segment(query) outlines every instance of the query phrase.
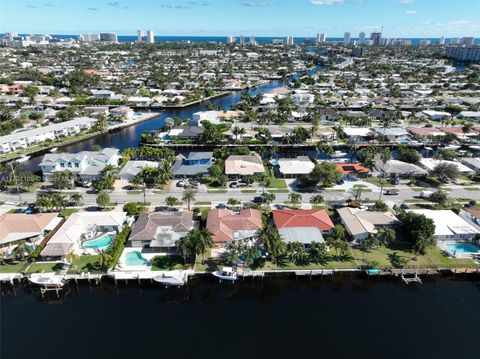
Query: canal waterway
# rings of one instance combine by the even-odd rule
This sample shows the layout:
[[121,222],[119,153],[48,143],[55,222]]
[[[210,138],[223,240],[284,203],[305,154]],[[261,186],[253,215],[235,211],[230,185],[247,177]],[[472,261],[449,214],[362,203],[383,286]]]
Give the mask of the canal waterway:
[[210,277],[193,278],[184,289],[166,289],[156,284],[146,283],[115,284],[109,281],[102,282],[100,286],[72,283],[67,295],[58,299],[54,293],[43,298],[27,285],[13,290],[2,283],[1,310],[1,359],[51,358],[62,357],[71,359],[82,358],[316,358],[479,358],[480,286],[479,278],[461,279],[436,278],[425,280],[423,284],[404,284],[398,279],[342,277],[328,278],[268,277],[222,284]]

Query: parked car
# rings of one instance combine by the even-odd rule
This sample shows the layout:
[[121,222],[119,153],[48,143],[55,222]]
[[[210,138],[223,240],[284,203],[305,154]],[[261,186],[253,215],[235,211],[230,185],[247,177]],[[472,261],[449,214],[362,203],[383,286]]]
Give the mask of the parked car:
[[215,206],[217,207],[215,208],[220,209],[226,209],[230,208],[226,205],[222,203],[219,204]]
[[281,204],[275,204],[275,208],[279,210],[283,210],[287,207],[285,205]]
[[176,186],[179,187],[185,187],[189,183],[188,179],[184,178],[186,179],[181,179],[181,180],[177,182]]
[[403,203],[399,206],[403,209],[410,209],[409,205],[405,203]]
[[264,197],[258,196],[256,197],[254,197],[252,201],[252,202],[257,203],[265,203],[266,201]]
[[385,195],[398,195],[399,191],[398,193],[398,190],[392,189],[388,189],[385,191]]
[[236,182],[231,182],[229,186],[231,187],[229,188],[237,188],[244,187],[248,186],[248,184],[244,182],[240,181]]

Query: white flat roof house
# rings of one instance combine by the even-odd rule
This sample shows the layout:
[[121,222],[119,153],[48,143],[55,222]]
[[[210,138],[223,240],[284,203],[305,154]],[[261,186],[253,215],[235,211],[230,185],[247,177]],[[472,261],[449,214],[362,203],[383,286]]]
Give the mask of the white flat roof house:
[[65,153],[50,153],[45,155],[42,161],[39,165],[41,167],[43,175],[48,178],[52,176],[54,172],[63,171],[68,170],[83,177],[87,177],[96,178],[105,167],[107,165],[117,166],[120,158],[119,150],[114,148],[106,148],[99,151],[83,151],[75,154]]
[[124,166],[120,172],[119,171],[118,176],[120,179],[129,181],[133,178],[144,168],[150,167],[153,168],[157,168],[158,166],[158,162],[152,161],[128,161]]
[[81,117],[68,121],[43,127],[36,128],[28,130],[21,131],[0,137],[0,152],[6,153],[9,152],[14,151],[19,148],[26,148],[47,140],[53,140],[59,137],[76,134],[85,129],[89,129],[96,123],[97,119],[85,117]]
[[458,162],[452,161],[443,160],[439,160],[432,158],[421,158],[420,161],[421,165],[427,169],[427,170],[432,171],[438,164],[443,163],[452,164],[456,166],[457,166],[459,172],[463,174],[469,174],[474,173],[474,170]]
[[435,238],[438,240],[450,240],[454,241],[467,240],[471,239],[480,233],[476,228],[470,224],[464,219],[452,211],[448,210],[414,209],[416,210],[408,210],[411,212],[424,215],[426,217],[432,219],[435,225]]
[[41,253],[41,257],[56,258],[63,257],[72,251],[81,254],[88,251],[82,245],[82,241],[95,239],[100,237],[106,233],[113,232],[118,233],[123,225],[126,223],[128,218],[126,212],[79,212],[71,215],[47,243]]
[[450,118],[451,116],[451,114],[447,112],[438,111],[432,110],[425,110],[421,112],[430,118],[430,119],[435,120],[441,120],[445,118]]
[[294,158],[282,158],[277,160],[278,166],[278,171],[281,176],[290,178],[295,177],[299,175],[307,175],[311,173],[315,166],[308,156],[298,156]]

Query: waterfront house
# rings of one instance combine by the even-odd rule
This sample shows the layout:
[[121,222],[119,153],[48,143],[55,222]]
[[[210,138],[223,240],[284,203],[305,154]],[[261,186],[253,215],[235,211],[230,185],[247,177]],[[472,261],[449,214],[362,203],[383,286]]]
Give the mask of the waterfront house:
[[199,134],[200,134],[204,131],[203,127],[197,126],[189,126],[185,127],[175,127],[171,129],[168,133],[168,137],[172,139],[172,140],[176,139],[183,140],[193,140],[197,138]]
[[213,241],[222,245],[223,245],[232,241],[246,241],[252,243],[257,239],[258,233],[262,228],[262,220],[260,211],[256,209],[243,209],[238,213],[234,213],[224,209],[210,210],[207,216],[206,228],[213,234]]
[[141,213],[136,221],[133,225],[131,233],[128,242],[131,247],[146,248],[154,252],[170,253],[175,252],[175,242],[186,236],[189,231],[198,226],[198,223],[193,220],[193,212],[189,211],[179,211],[177,212],[159,212]]
[[87,179],[96,179],[104,168],[108,165],[117,166],[120,158],[119,150],[114,148],[105,148],[100,151],[83,151],[75,154],[65,153],[50,153],[45,155],[42,161],[39,165],[41,167],[43,176],[47,178],[47,180],[51,178],[54,172],[69,170],[71,172]]
[[287,178],[296,178],[300,176],[305,176],[311,173],[315,166],[308,156],[298,156],[294,158],[281,158],[275,161],[273,161],[275,173],[280,177]]
[[368,168],[358,163],[336,163],[337,169],[338,171],[342,173],[343,177],[350,176],[363,176],[367,175],[370,171]]
[[33,248],[39,245],[44,239],[46,234],[56,228],[62,220],[58,217],[58,213],[45,213],[31,214],[15,213],[13,214],[4,214],[0,216],[0,251],[11,252],[21,242],[25,241]]
[[314,209],[310,210],[273,210],[272,213],[274,222],[282,238],[286,242],[299,242],[305,245],[307,245],[313,242],[324,242],[324,235],[330,234],[334,228],[334,225],[328,214],[325,210]]
[[120,106],[114,108],[110,110],[110,114],[114,119],[125,120],[133,120],[135,114],[134,110],[127,106]]
[[458,170],[461,174],[468,175],[474,173],[474,170],[456,161],[440,160],[432,158],[421,158],[420,161],[421,165],[429,171],[433,171],[437,165],[442,164],[451,164],[456,166]]
[[251,155],[230,155],[225,161],[225,174],[230,177],[235,178],[255,175],[258,174],[263,174],[265,171],[262,160],[258,154]]
[[474,225],[470,223],[465,219],[450,210],[414,209],[416,210],[408,210],[414,213],[423,215],[428,218],[433,220],[435,227],[435,238],[439,241],[459,241],[470,240],[476,237],[480,232]]
[[377,232],[379,226],[391,227],[397,225],[399,222],[397,218],[390,212],[366,211],[356,208],[344,207],[337,210],[342,224],[344,225],[348,233],[357,241],[365,239]]
[[176,157],[176,160],[173,166],[173,172],[175,177],[178,178],[193,176],[201,174],[207,174],[209,170],[212,165],[213,157],[213,152],[191,152],[186,155],[180,154]]
[[121,230],[124,225],[129,223],[130,219],[125,212],[79,212],[71,215],[67,219],[46,244],[40,255],[46,260],[54,260],[61,259],[66,255],[71,252],[78,254],[96,254],[98,250],[105,249],[105,245],[91,246],[85,246],[84,242],[102,238],[105,236],[110,236],[115,237]]
[[384,164],[379,157],[376,157],[374,162],[377,172],[373,175],[379,175],[384,172],[387,176],[394,177],[408,177],[413,176],[418,177],[425,176],[429,173],[426,170],[415,164],[405,162],[397,160],[389,160]]
[[98,121],[94,118],[82,117],[80,118],[76,118],[72,120],[60,123],[28,130],[23,130],[4,136],[0,136],[0,150],[4,153],[14,151],[20,148],[27,148],[41,143],[47,140],[54,140],[60,137],[68,136],[77,134],[84,130],[88,130]]
[[138,174],[139,174],[141,170],[148,167],[149,168],[157,168],[158,166],[158,162],[152,161],[127,161],[123,167],[118,174],[118,178],[122,180],[130,181],[131,180]]

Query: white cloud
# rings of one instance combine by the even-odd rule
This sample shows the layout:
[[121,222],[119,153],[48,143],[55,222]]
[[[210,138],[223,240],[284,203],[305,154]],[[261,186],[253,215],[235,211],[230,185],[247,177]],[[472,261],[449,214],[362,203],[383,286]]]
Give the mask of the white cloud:
[[326,5],[343,4],[344,2],[344,0],[310,0],[311,4],[318,5]]
[[407,14],[410,15],[414,15],[418,12],[415,10],[408,10],[404,12]]

